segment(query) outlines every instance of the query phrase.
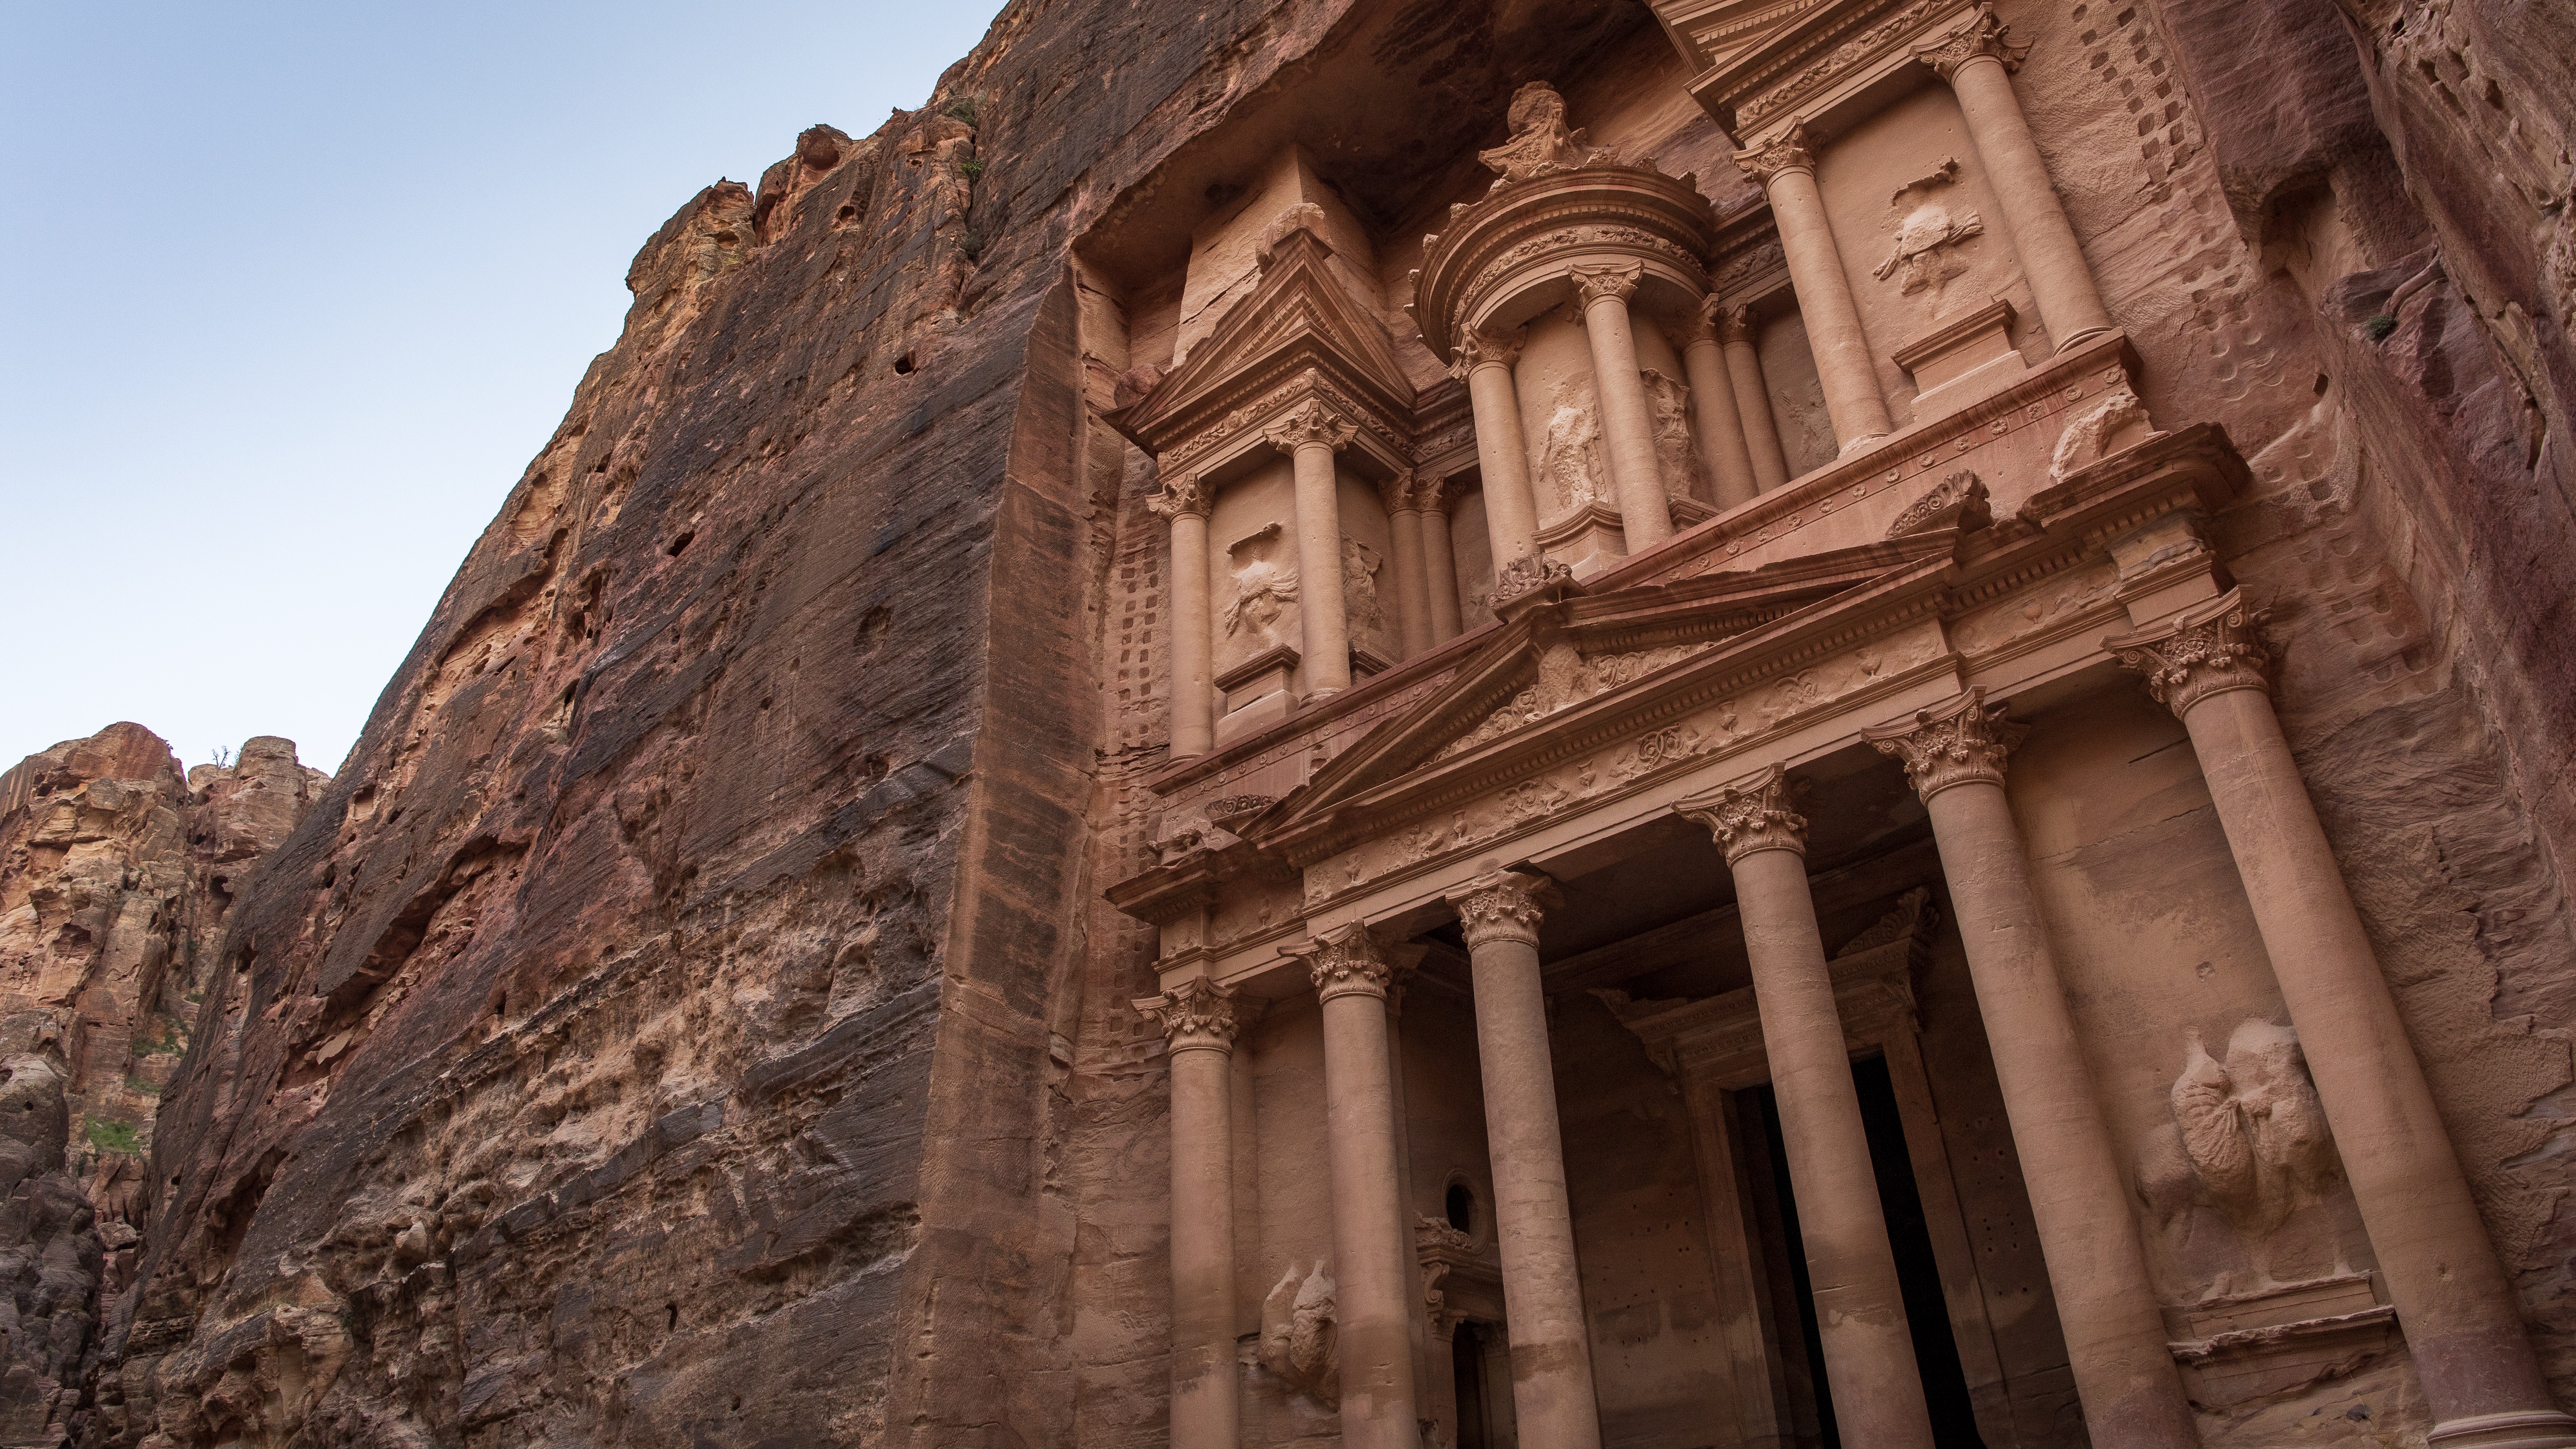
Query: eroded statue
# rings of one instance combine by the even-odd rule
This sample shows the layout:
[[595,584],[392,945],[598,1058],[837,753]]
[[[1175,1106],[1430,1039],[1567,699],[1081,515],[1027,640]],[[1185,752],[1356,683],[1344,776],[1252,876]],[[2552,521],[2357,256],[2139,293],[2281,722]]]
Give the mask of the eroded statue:
[[1261,1366],[1295,1389],[1331,1404],[1338,1404],[1337,1308],[1335,1284],[1321,1260],[1307,1270],[1293,1264],[1264,1299],[1258,1355]]
[[2321,1199],[2339,1171],[2335,1148],[2294,1030],[2260,1019],[2244,1022],[2229,1037],[2223,1061],[2210,1055],[2196,1032],[2188,1038],[2185,1067],[2170,1091],[2173,1121],[2149,1138],[2140,1162],[2139,1189],[2160,1229],[2187,1242],[2194,1207],[2214,1207],[2237,1233],[2259,1275],[2267,1276],[2271,1238],[2296,1210]]
[[1692,482],[1700,468],[1690,424],[1688,385],[1651,368],[1642,372],[1652,418],[1660,478],[1669,497],[1690,497]]
[[1378,552],[1344,535],[1341,541],[1342,585],[1347,626],[1352,637],[1381,643],[1390,632],[1377,581],[1383,562]]
[[1602,498],[1604,492],[1601,425],[1593,387],[1588,375],[1560,379],[1551,392],[1551,407],[1533,471],[1546,521],[1553,522]]
[[1263,644],[1286,643],[1279,626],[1284,612],[1298,600],[1297,571],[1281,559],[1286,547],[1279,524],[1273,523],[1228,547],[1228,560],[1234,583],[1234,595],[1219,617],[1229,639],[1248,627]]
[[1956,180],[1960,163],[1947,157],[1934,171],[1901,187],[1891,196],[1891,205],[1901,209],[1892,251],[1873,271],[1879,279],[1901,278],[1900,291],[1909,295],[1929,289],[1936,304],[1943,285],[1966,270],[1965,263],[1947,254],[1966,240],[1983,234],[1982,219],[1973,211],[1953,212],[1939,196]]
[[1516,183],[1573,170],[1593,158],[1583,131],[1567,129],[1564,99],[1545,82],[1533,81],[1522,86],[1515,94],[1506,114],[1511,136],[1502,146],[1479,152],[1479,162],[1500,174],[1492,189],[1497,190]]

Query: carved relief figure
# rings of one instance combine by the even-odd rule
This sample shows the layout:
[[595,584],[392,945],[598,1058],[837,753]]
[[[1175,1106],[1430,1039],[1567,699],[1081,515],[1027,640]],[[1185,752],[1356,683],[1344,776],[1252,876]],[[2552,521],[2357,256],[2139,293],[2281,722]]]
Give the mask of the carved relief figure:
[[2253,1261],[2258,1282],[2234,1286],[2240,1292],[2268,1278],[2271,1240],[2292,1213],[2322,1197],[2338,1166],[2322,1107],[2310,1080],[2295,1031],[2271,1022],[2254,1019],[2239,1026],[2229,1037],[2224,1063],[2208,1054],[2196,1032],[2188,1039],[2184,1071],[2171,1088],[2172,1124],[2151,1137],[2141,1156],[2139,1188],[2160,1228],[2187,1242],[2192,1207],[2215,1207],[2235,1230]]
[[1561,379],[1551,393],[1551,408],[1533,473],[1548,522],[1562,517],[1603,498],[1605,489],[1601,426],[1592,383],[1587,375]]
[[2066,427],[2052,455],[2049,477],[2054,482],[2118,450],[2121,435],[2134,427],[2151,426],[2147,411],[2123,378],[2099,402]]
[[1331,1404],[1338,1404],[1338,1374],[1336,1285],[1321,1261],[1305,1272],[1293,1264],[1265,1298],[1258,1355],[1261,1366],[1296,1389]]
[[1348,628],[1353,638],[1381,644],[1390,631],[1376,582],[1382,563],[1381,556],[1374,550],[1345,535],[1341,541],[1343,594]]
[[1692,480],[1698,475],[1699,465],[1688,414],[1689,398],[1687,384],[1650,368],[1642,372],[1652,416],[1660,478],[1669,497],[1690,497]]
[[1534,81],[1519,88],[1506,114],[1512,135],[1502,146],[1479,152],[1479,162],[1500,174],[1492,189],[1499,190],[1508,185],[1574,169],[1591,159],[1584,132],[1566,128],[1564,100],[1547,83]]
[[1254,651],[1290,641],[1293,630],[1282,626],[1282,613],[1299,598],[1296,570],[1282,560],[1288,547],[1276,522],[1229,546],[1228,559],[1234,582],[1234,594],[1219,618],[1229,639],[1248,628],[1255,637]]
[[1891,253],[1873,270],[1880,280],[1901,277],[1900,291],[1908,295],[1929,290],[1936,307],[1945,282],[1967,270],[1964,263],[1947,253],[1968,239],[1983,234],[1982,219],[1974,212],[1953,213],[1938,195],[1956,181],[1960,165],[1955,158],[1945,158],[1934,171],[1909,183],[1892,194],[1891,205],[1901,210]]

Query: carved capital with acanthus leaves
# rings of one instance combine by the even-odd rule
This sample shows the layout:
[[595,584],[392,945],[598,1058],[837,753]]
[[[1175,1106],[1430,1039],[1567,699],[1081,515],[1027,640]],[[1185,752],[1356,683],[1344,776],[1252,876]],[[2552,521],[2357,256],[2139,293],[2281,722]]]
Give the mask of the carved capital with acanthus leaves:
[[2011,43],[2005,35],[2005,28],[1990,4],[1981,4],[1965,28],[1943,39],[1914,48],[1914,58],[1933,69],[1945,81],[1951,80],[1962,66],[1980,58],[1993,58],[2009,73],[2018,69],[2031,47]]
[[1202,976],[1192,978],[1158,996],[1131,1000],[1132,1008],[1154,1020],[1164,1031],[1170,1052],[1194,1049],[1230,1051],[1239,1031],[1256,1019],[1263,1004],[1256,1000],[1241,1000],[1235,990]]
[[1767,188],[1776,177],[1795,171],[1814,172],[1814,157],[1802,123],[1792,125],[1786,134],[1756,147],[1734,152],[1734,159],[1745,174]]
[[1459,915],[1466,943],[1471,951],[1491,943],[1517,942],[1536,947],[1545,907],[1556,897],[1552,881],[1540,874],[1518,871],[1499,871],[1483,874],[1446,898]]
[[1323,1001],[1354,994],[1389,998],[1402,968],[1390,959],[1389,953],[1364,925],[1355,923],[1316,934],[1306,945],[1291,952],[1306,959],[1316,994]]
[[1982,687],[1972,688],[1949,703],[1917,711],[1912,720],[1862,731],[1876,750],[1902,760],[1909,780],[1924,800],[1953,785],[1980,782],[2003,785],[2005,756],[2026,736],[2028,727],[2008,720],[2005,706],[1984,707]]
[[1304,446],[1320,446],[1336,451],[1348,445],[1356,435],[1356,424],[1318,398],[1310,398],[1264,429],[1263,438],[1282,452],[1291,453]]
[[1758,327],[1751,304],[1743,304],[1728,308],[1720,308],[1713,297],[1710,304],[1719,342],[1726,345],[1744,344],[1750,346],[1757,340]]
[[1504,332],[1464,331],[1455,342],[1452,375],[1463,381],[1469,373],[1481,366],[1494,365],[1509,368],[1515,364],[1526,342],[1526,328],[1514,328]]
[[1789,850],[1803,855],[1807,821],[1793,809],[1806,784],[1788,778],[1782,765],[1774,764],[1757,776],[1675,804],[1674,811],[1710,829],[1731,867],[1746,856],[1761,850]]
[[2268,614],[2248,607],[2240,587],[2210,602],[2183,611],[2172,620],[2149,630],[2104,639],[2103,648],[2117,654],[2125,667],[2142,675],[2150,695],[2183,718],[2201,700],[2227,691],[2247,689],[2269,692],[2270,655],[2259,632]]
[[1621,262],[1577,263],[1569,267],[1568,274],[1576,285],[1580,301],[1586,307],[1601,300],[1612,299],[1625,303],[1635,292],[1643,276],[1643,263],[1635,261]]
[[1169,520],[1184,516],[1207,518],[1212,502],[1212,489],[1201,478],[1170,478],[1165,480],[1162,492],[1146,497],[1146,507],[1156,516]]
[[1422,513],[1440,507],[1445,479],[1423,477],[1415,470],[1407,469],[1380,483],[1379,488],[1384,505],[1390,514],[1407,512]]

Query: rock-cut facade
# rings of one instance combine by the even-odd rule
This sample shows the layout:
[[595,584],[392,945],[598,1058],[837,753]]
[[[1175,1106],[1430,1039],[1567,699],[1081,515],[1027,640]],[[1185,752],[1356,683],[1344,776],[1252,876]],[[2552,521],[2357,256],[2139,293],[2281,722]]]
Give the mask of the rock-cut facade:
[[139,1261],[108,1300],[78,1432],[95,1445],[1038,1445],[1397,1449],[2005,1446],[2576,1445],[2576,1232],[2565,1220],[2576,952],[2565,895],[2571,804],[2568,126],[2566,16],[2370,0],[1590,0],[1542,6],[1238,3],[1197,8],[1015,4],[927,105],[863,139],[817,126],[759,184],[704,191],[638,255],[628,324],[468,560],[344,766],[228,915],[188,1053],[160,1099]]

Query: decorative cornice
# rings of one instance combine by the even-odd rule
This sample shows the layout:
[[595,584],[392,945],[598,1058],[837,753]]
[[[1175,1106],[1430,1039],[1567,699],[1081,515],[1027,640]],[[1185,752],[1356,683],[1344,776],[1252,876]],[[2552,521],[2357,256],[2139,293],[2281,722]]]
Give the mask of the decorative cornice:
[[1983,687],[1973,687],[1951,702],[1917,711],[1912,720],[1863,730],[1862,734],[1879,752],[1902,759],[1909,781],[1926,801],[1945,788],[1974,781],[2003,785],[2005,757],[2026,735],[2029,727],[2008,720],[2005,706],[1983,707]]
[[1945,82],[1952,80],[1960,67],[1979,57],[1992,57],[2009,73],[2017,71],[2031,46],[2012,44],[2005,35],[2005,28],[1989,4],[1981,4],[1965,28],[1943,39],[1913,48],[1913,58],[1934,70]]
[[1458,912],[1466,944],[1471,951],[1490,943],[1517,942],[1536,947],[1545,906],[1555,895],[1553,884],[1546,876],[1530,872],[1498,871],[1479,876],[1445,898]]
[[1805,789],[1805,781],[1792,781],[1777,762],[1755,776],[1701,796],[1674,803],[1675,812],[1710,829],[1731,867],[1747,855],[1764,850],[1789,850],[1803,855],[1807,821],[1792,808]]
[[1786,133],[1757,147],[1734,152],[1734,159],[1745,174],[1766,188],[1779,176],[1797,171],[1814,172],[1814,158],[1802,121],[1792,124]]
[[1230,1051],[1239,1031],[1258,1017],[1263,1002],[1239,999],[1236,991],[1203,976],[1190,978],[1160,995],[1130,1001],[1134,1009],[1154,1020],[1164,1031],[1170,1052],[1197,1049]]
[[2117,654],[2123,666],[2144,676],[2149,694],[2183,718],[2202,699],[2233,690],[2248,689],[2268,692],[2271,657],[2259,633],[2268,612],[2248,609],[2241,586],[2214,600],[2183,611],[2168,623],[2143,631],[2103,639],[2103,648]]
[[1208,516],[1212,502],[1212,491],[1202,477],[1174,477],[1165,479],[1162,493],[1146,497],[1145,502],[1150,512],[1168,521],[1187,515],[1203,519]]
[[1874,24],[1867,23],[1868,6],[1849,7],[1846,22],[1808,32],[1808,43],[1783,46],[1755,46],[1745,59],[1730,64],[1718,87],[1722,94],[1749,98],[1735,106],[1735,134],[1749,134],[1770,117],[1817,93],[1854,71],[1878,61],[1904,37],[1958,6],[1958,0],[1917,0]]
[[1643,274],[1643,263],[1634,261],[1622,262],[1578,263],[1569,266],[1568,275],[1575,282],[1581,304],[1588,308],[1592,303],[1606,299],[1615,299],[1624,303],[1635,293]]
[[1344,414],[1327,405],[1322,399],[1311,397],[1262,431],[1263,438],[1281,451],[1293,454],[1300,447],[1321,446],[1337,452],[1348,445],[1357,433],[1356,425]]
[[1329,1001],[1338,996],[1359,994],[1388,999],[1400,968],[1389,961],[1382,946],[1363,924],[1354,923],[1316,934],[1307,944],[1290,952],[1306,959],[1318,1000]]

